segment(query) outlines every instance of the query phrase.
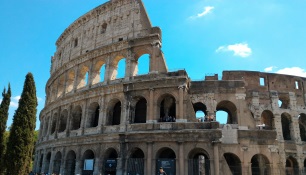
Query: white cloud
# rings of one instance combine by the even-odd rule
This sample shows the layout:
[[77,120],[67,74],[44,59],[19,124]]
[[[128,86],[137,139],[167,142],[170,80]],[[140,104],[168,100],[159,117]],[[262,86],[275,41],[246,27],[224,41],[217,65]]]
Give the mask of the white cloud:
[[272,66],[266,68],[265,67],[264,72],[272,72],[273,70],[274,69],[278,67]]
[[15,108],[19,107],[18,106],[18,102],[11,101],[10,103],[10,107]]
[[19,107],[18,106],[18,104],[20,97],[21,96],[16,96],[11,98],[10,107],[15,108]]
[[39,102],[43,100],[41,97],[37,97],[37,101]]
[[16,96],[12,98],[14,100],[18,102],[20,98],[20,96]]
[[0,99],[0,104],[2,101],[2,99]]
[[204,6],[204,11],[194,16],[188,17],[191,19],[201,18],[201,17],[205,16],[210,13],[211,13],[214,8],[213,6],[206,6],[205,8]]
[[220,46],[216,51],[217,52],[224,52],[233,51],[235,56],[239,56],[244,58],[250,56],[252,54],[252,50],[251,49],[248,45],[247,43],[239,43],[237,44],[224,46]]
[[292,68],[287,68],[281,69],[277,71],[276,72],[276,73],[283,74],[291,75],[296,76],[306,77],[306,73],[305,69],[303,69],[299,67],[290,67]]

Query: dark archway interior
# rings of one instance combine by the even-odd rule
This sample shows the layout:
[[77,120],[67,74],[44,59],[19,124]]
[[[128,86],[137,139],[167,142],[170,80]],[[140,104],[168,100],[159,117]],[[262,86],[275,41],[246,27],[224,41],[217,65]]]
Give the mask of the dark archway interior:
[[111,125],[118,125],[120,124],[121,114],[121,102],[117,102],[114,107],[113,110],[112,122]]
[[168,148],[161,150],[158,155],[158,158],[163,159],[175,159],[176,157],[175,153],[172,149]]
[[59,174],[60,172],[61,162],[62,156],[60,152],[56,152],[58,153],[55,155],[53,167],[53,171],[55,174]]
[[53,116],[52,120],[51,133],[51,134],[55,134],[54,133],[56,129],[56,127],[57,117],[58,119],[57,114],[56,112]]
[[66,111],[65,109],[61,114],[59,128],[59,132],[61,132],[65,131],[67,123],[68,113],[67,109]]
[[290,126],[291,120],[289,115],[287,114],[283,114],[281,115],[282,131],[284,140],[291,140]]
[[146,123],[147,111],[147,102],[145,98],[141,98],[136,104],[135,110],[135,114],[134,123]]
[[144,154],[142,150],[141,149],[137,149],[131,154],[130,158],[142,158],[143,159],[144,158]]
[[74,151],[70,151],[68,154],[66,159],[65,174],[70,175],[74,175],[75,173],[75,167],[76,161],[75,163],[76,157],[76,155]]
[[262,112],[261,117],[262,123],[265,124],[265,129],[273,129],[274,127],[273,120],[274,122],[274,117],[272,112],[267,110],[266,110]]
[[269,166],[269,162],[267,158],[264,155],[260,154],[256,154],[258,155],[254,155],[251,160],[252,174],[259,175],[269,174],[270,171]]
[[233,174],[237,175],[241,175],[242,174],[241,167],[241,162],[239,158],[239,157],[234,154],[230,153],[226,153],[225,152],[224,157],[232,173]]
[[161,102],[160,107],[160,121],[167,122],[171,122],[175,121],[176,115],[176,106],[174,97],[170,96],[166,96]]
[[306,115],[304,114],[300,114],[299,117],[299,121],[300,135],[302,141],[306,141],[306,128],[305,130],[306,126]]
[[72,114],[72,123],[71,130],[76,130],[80,128],[82,115],[82,108],[79,106],[77,106],[74,110]]
[[101,107],[97,106],[94,113],[93,117],[94,117],[92,124],[92,127],[97,127],[98,126],[99,118],[99,114],[100,108]]

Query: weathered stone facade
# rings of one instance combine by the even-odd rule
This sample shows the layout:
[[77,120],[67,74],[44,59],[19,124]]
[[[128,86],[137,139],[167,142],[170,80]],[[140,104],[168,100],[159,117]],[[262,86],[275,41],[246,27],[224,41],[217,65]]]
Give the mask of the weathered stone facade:
[[[70,25],[59,38],[56,43],[58,49],[52,58],[51,75],[46,86],[47,97],[45,107],[40,114],[41,124],[39,138],[35,152],[34,171],[54,173],[65,175],[82,174],[152,175],[157,174],[159,166],[164,166],[168,175],[227,174],[303,174],[306,161],[306,78],[251,71],[223,71],[222,80],[218,80],[218,75],[205,77],[204,81],[192,81],[184,70],[169,73],[161,48],[161,30],[157,27],[152,27],[141,0],[111,0],[82,16]],[[149,73],[144,75],[138,75],[138,59],[145,54],[149,54]],[[216,111],[224,111],[228,113],[227,125],[220,125],[216,120]],[[125,74],[123,78],[118,78],[118,61],[125,59]],[[196,111],[202,111],[205,115],[205,121],[199,121],[196,117]]]

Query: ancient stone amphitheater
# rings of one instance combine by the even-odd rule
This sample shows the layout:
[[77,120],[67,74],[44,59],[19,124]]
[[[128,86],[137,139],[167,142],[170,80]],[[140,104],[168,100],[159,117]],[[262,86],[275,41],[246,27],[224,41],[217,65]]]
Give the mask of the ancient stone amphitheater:
[[[51,74],[46,86],[47,97],[45,107],[41,112],[39,117],[41,121],[39,139],[36,146],[35,154],[34,171],[70,175],[78,174],[87,175],[157,175],[160,166],[170,175],[218,175],[233,174],[238,175],[305,174],[306,160],[306,78],[253,71],[224,71],[220,81],[218,75],[208,76],[202,81],[192,81],[185,70],[169,72],[161,48],[162,41],[160,28],[152,26],[143,4],[141,0],[112,0],[95,8],[79,18],[64,31],[56,42],[57,49],[52,59]],[[143,55],[149,55],[148,74],[138,75],[138,64]],[[227,124],[220,124],[216,119],[216,114],[219,110],[227,113]],[[119,60],[124,60],[124,77],[117,76]],[[202,119],[195,115],[200,110],[203,114]]]

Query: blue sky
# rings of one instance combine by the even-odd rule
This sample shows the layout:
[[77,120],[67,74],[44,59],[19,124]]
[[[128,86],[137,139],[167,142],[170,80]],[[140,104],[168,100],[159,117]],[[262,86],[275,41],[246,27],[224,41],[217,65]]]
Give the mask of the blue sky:
[[[163,32],[163,44],[162,49],[165,55],[167,64],[170,71],[185,69],[193,80],[202,80],[206,74],[218,73],[221,78],[222,70],[249,70],[278,73],[293,74],[306,77],[306,2],[302,0],[289,1],[285,0],[262,0],[254,1],[232,0],[198,0],[194,1],[180,0],[143,0],[153,26],[159,26]],[[18,105],[18,98],[21,93],[26,73],[32,72],[35,79],[39,103],[37,117],[44,105],[45,97],[45,85],[49,77],[50,59],[55,51],[55,42],[62,32],[75,20],[80,16],[107,0],[93,0],[87,1],[79,0],[3,0],[0,3],[0,16],[1,20],[0,35],[0,92],[10,81],[12,89],[12,100],[10,108],[8,126],[11,125],[13,115]],[[36,125],[39,126],[39,120]]]

